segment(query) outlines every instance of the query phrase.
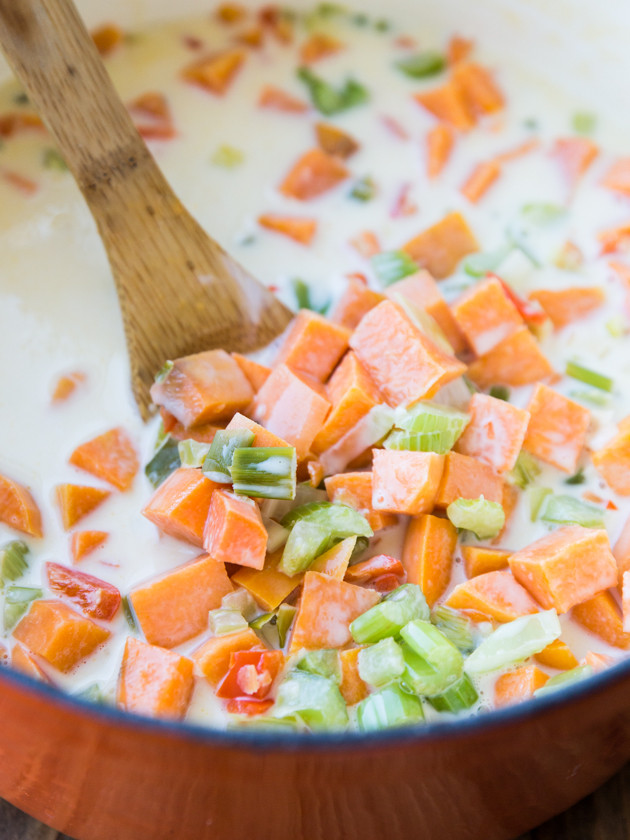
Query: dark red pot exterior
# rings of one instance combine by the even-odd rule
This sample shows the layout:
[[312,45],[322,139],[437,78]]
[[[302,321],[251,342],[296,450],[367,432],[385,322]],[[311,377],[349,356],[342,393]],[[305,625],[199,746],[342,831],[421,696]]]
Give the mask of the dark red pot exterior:
[[283,840],[410,840],[507,840],[566,808],[598,786],[630,757],[630,668],[623,666],[564,699],[556,698],[450,726],[364,739],[343,737],[290,741],[251,733],[240,739],[128,718],[114,712],[96,712],[9,673],[0,680],[0,795],[37,818],[81,840]]

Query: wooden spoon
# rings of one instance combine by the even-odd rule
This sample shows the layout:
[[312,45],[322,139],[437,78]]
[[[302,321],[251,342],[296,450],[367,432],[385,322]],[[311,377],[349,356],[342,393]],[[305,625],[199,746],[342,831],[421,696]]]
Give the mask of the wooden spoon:
[[175,196],[135,128],[115,90],[96,49],[71,0],[0,0],[0,45],[20,82],[24,85],[58,145],[89,206],[109,258],[118,293],[129,354],[133,392],[144,419],[149,415],[149,387],[165,360],[215,347],[246,352],[265,345],[285,328],[292,313],[206,234]]

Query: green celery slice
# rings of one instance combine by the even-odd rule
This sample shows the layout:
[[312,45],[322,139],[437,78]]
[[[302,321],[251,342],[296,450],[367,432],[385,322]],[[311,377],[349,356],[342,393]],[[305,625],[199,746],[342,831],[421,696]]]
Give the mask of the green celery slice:
[[183,467],[197,468],[202,466],[210,448],[210,444],[199,442],[192,439],[186,439],[178,443],[178,452],[182,468]]
[[556,675],[552,677],[540,688],[533,693],[535,697],[545,696],[559,690],[582,681],[593,675],[594,671],[591,665],[581,665]]
[[210,629],[215,636],[223,635],[242,630],[247,629],[248,623],[240,611],[234,609],[218,608],[210,611],[208,617]]
[[534,481],[541,472],[541,468],[536,458],[522,449],[518,456],[515,466],[509,474],[510,481],[521,489],[525,489],[528,485]]
[[465,616],[458,611],[445,605],[441,604],[433,608],[431,615],[431,621],[449,641],[463,653],[468,653],[473,650],[474,644],[471,621]]
[[371,262],[372,267],[376,275],[382,286],[386,287],[407,276],[417,273],[419,269],[418,265],[406,252],[394,250],[382,252],[372,257]]
[[362,202],[366,202],[370,201],[376,197],[378,191],[377,186],[373,178],[369,176],[364,176],[354,183],[349,193],[349,197]]
[[360,650],[358,657],[358,669],[361,679],[368,684],[379,688],[402,676],[405,666],[402,650],[392,637],[388,637],[375,644]]
[[584,527],[599,528],[604,527],[604,509],[595,506],[568,495],[558,494],[549,494],[543,501],[543,506],[539,516],[544,521],[559,524],[576,524]]
[[126,621],[129,628],[132,632],[136,632],[138,628],[132,606],[129,600],[128,596],[123,596],[121,603],[121,608]]
[[31,552],[28,546],[23,540],[12,540],[3,546],[0,550],[0,588],[8,581],[14,581],[21,577],[28,568],[28,564],[26,559]]
[[603,374],[594,371],[570,360],[566,365],[566,375],[605,392],[611,392],[613,388],[613,380],[609,377]]
[[520,214],[523,220],[531,224],[542,226],[550,224],[567,215],[567,207],[549,202],[533,202],[523,206]]
[[181,466],[178,443],[166,437],[162,445],[155,453],[145,467],[145,474],[154,488],[156,488],[172,473]]
[[401,631],[401,637],[411,649],[447,680],[450,684],[462,676],[464,658],[455,645],[428,620],[415,620],[408,623]]
[[65,172],[69,170],[66,162],[58,150],[54,148],[45,148],[42,154],[42,165],[47,169],[58,170],[56,171]]
[[279,606],[276,613],[276,627],[278,634],[280,648],[284,648],[288,633],[297,612],[297,608],[295,606],[284,603]]
[[492,252],[473,253],[465,258],[462,265],[465,272],[470,276],[479,278],[484,277],[487,273],[496,271],[500,265],[509,255],[513,249],[512,244],[503,246],[503,247]]
[[232,483],[232,478],[230,471],[234,452],[237,448],[250,447],[255,437],[254,433],[248,429],[235,429],[231,430],[217,430],[202,466],[203,472],[213,481],[220,483]]
[[422,722],[424,718],[422,703],[418,697],[406,692],[400,685],[392,684],[381,689],[371,694],[357,705],[357,724],[360,731],[374,731]]
[[490,501],[481,497],[477,499],[458,499],[448,505],[446,510],[447,516],[455,527],[471,531],[480,539],[488,539],[497,536],[505,525],[505,515],[502,505],[497,502]]
[[335,683],[340,684],[342,680],[341,666],[338,651],[333,649],[321,649],[307,652],[301,657],[296,666],[300,670],[313,674],[332,679]]
[[548,496],[553,493],[552,489],[547,487],[530,487],[527,491],[530,508],[530,518],[532,522],[537,521],[540,511]]
[[242,151],[235,147],[227,144],[223,144],[218,147],[211,158],[212,163],[226,169],[232,169],[237,167],[243,163],[245,157]]
[[443,54],[433,51],[426,51],[409,56],[396,62],[394,66],[404,74],[409,77],[415,79],[429,78],[442,72],[446,66],[446,60]]
[[287,718],[301,721],[313,730],[327,730],[346,727],[348,720],[346,704],[336,684],[331,680],[321,676],[303,671],[297,670],[291,672],[279,686],[272,713],[275,718],[283,719]]
[[445,671],[435,667],[405,643],[401,643],[405,664],[405,670],[402,677],[402,684],[406,686],[414,693],[428,697],[443,693],[450,685],[458,679],[459,675],[454,676]]
[[523,616],[500,626],[484,640],[466,660],[464,666],[466,672],[473,676],[486,673],[515,664],[539,652],[561,636],[561,628],[556,611],[553,609],[530,615]]
[[27,611],[32,602],[42,597],[43,593],[41,589],[36,587],[27,587],[11,585],[6,588],[5,593],[3,618],[5,630],[10,630]]
[[590,112],[576,112],[572,118],[572,126],[575,132],[580,134],[587,135],[593,133],[597,125],[597,119],[596,115]]
[[294,447],[244,447],[234,449],[230,471],[232,479],[234,492],[252,497],[294,500],[296,493],[296,474],[297,466],[296,451]]
[[470,708],[477,703],[479,696],[472,682],[466,673],[460,679],[441,694],[428,698],[429,703],[438,711],[456,713]]
[[397,636],[405,625],[415,619],[427,620],[431,614],[423,593],[420,587],[414,584],[404,584],[391,592],[380,602],[355,619],[350,625],[350,631],[354,640],[358,644],[372,644],[391,636]]
[[342,87],[336,88],[315,74],[308,67],[300,67],[297,71],[298,78],[306,85],[313,105],[322,113],[328,116],[343,112],[349,109],[365,103],[370,99],[367,89],[357,81],[351,78],[346,80]]
[[331,303],[330,299],[323,304],[319,305],[315,304],[311,297],[311,287],[303,280],[299,278],[293,278],[291,282],[292,287],[298,309],[307,309],[325,315]]
[[258,611],[258,607],[256,602],[252,595],[245,589],[240,587],[222,597],[221,603],[221,607],[227,610],[236,610],[248,621],[252,621]]
[[172,370],[174,366],[174,362],[168,359],[155,375],[154,380],[157,384],[164,382]]
[[392,449],[418,451],[431,451],[443,454],[451,449],[464,430],[470,419],[469,415],[448,407],[426,402],[419,403],[410,409],[398,411],[395,420],[396,430],[392,432],[384,442],[385,448]]
[[493,385],[489,390],[489,395],[496,399],[500,399],[504,401],[509,401],[510,395],[510,389],[503,385]]

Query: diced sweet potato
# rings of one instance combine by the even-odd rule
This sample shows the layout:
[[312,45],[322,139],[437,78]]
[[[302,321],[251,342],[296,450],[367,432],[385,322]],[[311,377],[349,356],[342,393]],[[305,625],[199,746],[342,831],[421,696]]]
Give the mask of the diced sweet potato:
[[110,491],[94,487],[69,484],[60,484],[55,487],[57,501],[60,511],[63,526],[66,531],[72,528],[77,522],[97,508],[111,495]]
[[471,253],[479,250],[478,242],[461,214],[456,211],[448,214],[441,220],[412,239],[403,246],[403,250],[410,255],[413,260],[429,271],[431,275],[437,279],[443,279],[453,273],[461,259]]
[[291,216],[269,213],[258,216],[258,223],[263,227],[267,229],[281,234],[303,245],[309,245],[316,233],[317,229],[317,220],[312,218],[302,218]]
[[539,606],[529,593],[512,575],[509,571],[492,571],[477,576],[455,587],[444,603],[453,608],[465,611],[470,618],[476,621],[495,620],[501,622],[509,622],[521,616],[539,612]]
[[283,364],[276,367],[256,396],[253,406],[253,418],[272,433],[287,441],[289,445],[295,446],[298,461],[303,460],[308,454],[312,443],[317,433],[321,429],[330,409],[330,404],[326,398],[321,384],[311,378],[296,373]]
[[182,72],[182,77],[187,81],[197,85],[207,91],[216,95],[221,96],[225,94],[241,68],[246,58],[246,51],[236,48],[202,57],[186,67]]
[[187,428],[231,417],[234,413],[247,407],[253,396],[252,387],[239,365],[229,354],[222,350],[211,350],[177,359],[162,382],[156,382],[151,389],[151,398],[156,405],[163,406]]
[[626,520],[619,536],[613,547],[613,554],[617,563],[619,575],[618,583],[621,587],[624,572],[630,571],[630,515]]
[[141,513],[162,531],[170,536],[188,541],[200,547],[203,542],[203,534],[213,492],[221,486],[208,479],[201,470],[193,468],[179,468],[172,473],[157,489]]
[[303,113],[309,110],[308,104],[302,100],[273,85],[265,85],[262,89],[258,101],[258,107],[289,113]]
[[76,371],[60,376],[57,380],[54,387],[51,398],[53,403],[65,402],[75,391],[80,384],[84,382],[86,378],[85,374],[80,371]]
[[495,346],[492,350],[471,364],[467,373],[468,377],[480,387],[485,388],[495,384],[502,384],[515,387],[534,383],[553,376],[554,372],[548,360],[542,352],[536,340],[526,326],[522,327]]
[[264,646],[257,635],[251,628],[215,637],[209,639],[193,652],[192,657],[197,669],[207,680],[214,689],[219,684],[228,671],[231,654],[238,651],[255,649],[262,650]]
[[272,433],[254,421],[239,413],[236,413],[227,426],[225,430],[242,429],[248,429],[254,433],[254,439],[252,443],[253,447],[287,447],[291,445],[283,439]]
[[372,504],[373,510],[401,514],[418,515],[430,512],[433,508],[444,467],[444,456],[431,452],[418,452],[375,449],[373,455],[373,468],[372,472],[373,482]]
[[507,402],[484,394],[477,393],[472,396],[468,408],[471,419],[457,443],[456,448],[458,452],[477,458],[490,466],[497,472],[502,473],[510,470],[514,467],[523,443],[529,422],[529,412],[518,408]]
[[626,157],[617,160],[608,170],[601,184],[611,190],[622,193],[624,195],[630,196],[630,157]]
[[246,18],[248,11],[244,6],[238,3],[229,2],[219,4],[216,10],[215,15],[218,21],[223,24],[230,26],[240,22]]
[[518,310],[506,293],[500,280],[494,276],[490,276],[474,285],[457,300],[453,308],[453,314],[460,328],[477,355],[482,356],[492,350],[500,343],[522,328],[524,322]]
[[193,664],[190,659],[181,656],[171,651],[128,637],[125,647],[118,684],[117,702],[120,707],[127,711],[156,718],[173,719],[177,720],[183,718],[188,708],[194,687]]
[[453,357],[444,352],[425,335],[417,329],[397,305],[390,301],[385,301],[365,315],[350,340],[350,345],[374,382],[391,405],[410,404],[432,396],[443,386],[465,372],[466,366]]
[[372,505],[373,483],[372,472],[347,472],[325,478],[325,485],[330,501],[347,505],[361,513],[367,520],[372,530],[377,531],[396,523],[396,516],[374,510]]
[[319,460],[313,459],[315,460],[308,460],[306,464],[310,482],[313,487],[318,488],[324,480],[325,472],[322,464]]
[[15,670],[25,675],[42,682],[51,683],[51,680],[33,656],[20,644],[16,643],[13,647],[11,654],[11,667]]
[[28,535],[36,537],[43,537],[41,514],[38,506],[30,492],[26,487],[0,474],[0,520],[10,527]]
[[357,537],[350,537],[343,540],[324,553],[318,556],[309,567],[309,570],[322,573],[339,580],[344,580],[356,543]]
[[267,379],[271,372],[270,368],[238,353],[232,353],[232,358],[235,360],[250,383],[254,392],[258,391]]
[[351,641],[349,626],[352,621],[377,603],[381,599],[377,592],[340,581],[325,574],[310,571],[305,573],[302,594],[290,641],[290,653],[302,649],[341,648]]
[[459,85],[450,80],[443,86],[416,93],[413,98],[422,106],[439,120],[461,131],[466,131],[472,128],[476,122],[470,110]]
[[338,157],[345,160],[357,152],[360,147],[359,143],[351,136],[337,126],[331,124],[319,122],[315,125],[315,129],[318,145],[326,154]]
[[502,171],[500,164],[495,159],[477,164],[461,187],[461,193],[472,203],[476,203],[481,199],[500,176]]
[[490,466],[472,457],[454,452],[450,452],[445,455],[444,469],[435,501],[435,506],[440,509],[446,509],[450,503],[460,498],[469,499],[476,499],[482,496],[487,500],[502,503],[503,497],[503,482]]
[[424,515],[412,519],[408,527],[403,545],[402,562],[406,572],[408,583],[419,584],[430,607],[445,593],[451,578],[454,552],[457,541],[457,531],[449,520],[431,515]]
[[368,230],[364,230],[349,240],[349,243],[357,252],[361,256],[366,260],[371,258],[382,251],[381,245],[377,236],[373,231]]
[[533,697],[536,690],[544,686],[550,676],[534,665],[524,665],[499,676],[495,684],[494,697],[495,707],[501,708],[522,702]]
[[599,147],[590,139],[586,137],[572,137],[568,138],[558,138],[555,142],[551,153],[558,162],[563,174],[571,188],[575,186],[581,177],[587,170],[599,153]]
[[92,39],[100,55],[105,56],[112,52],[114,48],[120,44],[124,37],[124,32],[120,27],[114,24],[108,23],[102,25],[91,32]]
[[234,590],[223,563],[206,554],[194,560],[184,564],[132,590],[129,599],[142,632],[149,643],[170,649],[192,638],[208,628],[208,612],[219,607],[224,596]]
[[609,486],[616,492],[623,496],[630,495],[630,427],[620,428],[618,434],[603,447],[592,453],[592,463]]
[[340,41],[332,36],[324,32],[313,32],[302,44],[299,50],[299,58],[301,63],[306,64],[311,64],[336,53],[343,49],[345,45]]
[[110,583],[88,574],[69,568],[57,563],[47,562],[45,568],[49,588],[56,594],[67,598],[77,605],[83,613],[92,618],[108,621],[114,618],[121,604],[121,595],[118,589]]
[[474,48],[474,41],[462,37],[458,35],[453,35],[449,41],[447,49],[447,59],[449,66],[453,66],[458,63],[467,59],[470,55]]
[[339,689],[347,705],[351,706],[363,700],[368,694],[368,688],[359,675],[358,666],[358,656],[361,649],[358,647],[340,651],[339,655],[342,675],[342,679]]
[[29,611],[20,621],[13,632],[14,638],[21,642],[33,653],[41,657],[54,667],[65,673],[91,654],[111,636],[110,632],[59,601],[51,600],[34,601]]
[[330,156],[317,147],[308,151],[296,162],[279,187],[280,192],[289,197],[302,201],[308,201],[334,188],[349,176],[349,172],[337,157]]
[[462,545],[461,550],[465,571],[468,578],[474,577],[491,572],[505,570],[508,566],[509,557],[514,553],[508,550],[491,548],[484,546],[466,545]]
[[330,320],[353,330],[359,323],[364,315],[385,299],[384,295],[368,288],[366,284],[355,278],[349,277],[346,289],[330,314]]
[[570,473],[575,472],[580,454],[584,445],[590,421],[590,414],[589,410],[539,382],[527,406],[531,416],[522,447],[540,459]]
[[114,428],[77,447],[70,456],[69,462],[73,465],[112,485],[120,491],[128,490],[131,486],[139,467],[138,455],[134,446],[125,430],[121,428]]
[[459,62],[454,66],[452,74],[453,84],[458,87],[469,110],[474,114],[481,116],[501,110],[505,103],[503,95],[496,84],[488,70],[478,64],[471,62]]
[[299,311],[292,323],[280,349],[275,365],[284,364],[295,372],[313,377],[323,383],[330,375],[348,347],[350,331],[346,328],[331,322],[319,314],[309,310],[305,309]]
[[604,654],[588,651],[584,657],[580,664],[589,665],[596,674],[607,669],[617,661],[614,657]]
[[407,578],[404,566],[399,559],[385,554],[379,554],[351,566],[347,570],[344,578],[347,582],[370,587],[380,592],[389,592],[406,582]]
[[611,551],[606,531],[590,529],[575,525],[562,527],[513,554],[509,561],[510,568],[518,581],[523,584],[545,609],[555,608],[559,613],[567,612],[570,608],[582,603],[602,591],[617,584],[617,567]]
[[216,490],[212,495],[205,528],[203,545],[206,550],[217,561],[260,569],[264,567],[267,543],[267,532],[263,524],[259,508],[253,500],[245,497],[239,497],[224,490]]
[[535,659],[542,665],[560,670],[569,670],[579,665],[578,661],[566,643],[558,639],[549,644],[539,653],[535,655]]
[[85,531],[77,531],[72,534],[70,541],[70,549],[72,557],[74,563],[77,563],[94,550],[104,544],[109,536],[108,532],[93,530],[87,530]]
[[567,289],[557,290],[538,289],[530,293],[529,299],[537,301],[548,316],[556,329],[560,329],[568,324],[585,316],[603,304],[606,296],[604,290],[599,287],[572,287]]
[[263,570],[242,567],[231,578],[232,582],[241,586],[249,592],[264,610],[275,610],[294,590],[301,582],[301,576],[290,577],[281,572],[276,568],[282,555],[282,549],[267,557]]
[[160,407],[159,411],[163,424],[165,433],[169,434],[172,440],[177,441],[181,441],[190,439],[204,443],[212,443],[217,431],[225,427],[221,421],[220,425],[210,424],[205,424],[189,429],[188,429],[167,411],[164,407]]
[[454,143],[454,133],[451,126],[447,123],[439,123],[428,132],[426,141],[427,159],[426,170],[429,178],[435,178],[440,174],[448,162]]
[[630,633],[624,631],[622,615],[618,606],[611,593],[607,591],[603,591],[588,600],[581,602],[573,608],[572,616],[577,622],[612,646],[624,649],[630,649]]

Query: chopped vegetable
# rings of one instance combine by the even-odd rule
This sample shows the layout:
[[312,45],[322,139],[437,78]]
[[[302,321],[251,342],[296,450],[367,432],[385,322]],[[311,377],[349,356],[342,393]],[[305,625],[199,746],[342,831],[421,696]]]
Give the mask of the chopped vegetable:
[[393,684],[369,695],[357,706],[357,723],[360,730],[367,732],[393,727],[423,722],[424,718],[422,704],[418,697],[404,690],[402,686]]
[[0,587],[2,587],[9,581],[14,581],[20,578],[24,574],[28,567],[28,563],[27,559],[30,553],[28,545],[23,540],[12,540],[0,548]]
[[467,673],[473,677],[515,664],[540,651],[560,636],[561,629],[555,609],[536,613],[537,614],[523,616],[501,626],[490,634],[473,652],[466,660],[464,666]]
[[182,467],[201,467],[211,447],[211,444],[202,443],[191,439],[178,442],[178,452],[180,461]]
[[505,514],[501,504],[481,498],[475,499],[465,499],[461,498],[450,503],[446,509],[447,515],[455,527],[472,531],[480,539],[486,539],[494,537],[501,531],[505,524]]
[[400,70],[403,74],[413,79],[429,78],[442,72],[446,66],[446,61],[444,56],[440,53],[428,51],[409,56],[396,62],[395,67]]
[[235,493],[262,498],[294,499],[296,490],[296,469],[297,465],[294,447],[250,447],[235,449],[230,470]]
[[398,644],[390,637],[368,647],[361,649],[358,655],[358,668],[361,679],[368,684],[377,687],[385,685],[402,676],[405,666],[402,650]]
[[231,468],[235,449],[252,446],[255,436],[251,429],[232,429],[220,430],[216,433],[202,464],[203,473],[213,482],[228,484],[232,482]]
[[571,496],[550,493],[544,500],[539,514],[540,518],[545,521],[563,525],[578,525],[591,528],[604,528],[604,513],[602,509]]
[[456,713],[470,708],[476,704],[479,698],[478,694],[472,682],[467,674],[463,674],[460,680],[451,686],[442,693],[428,698],[429,703],[438,711]]
[[428,620],[430,612],[422,591],[419,586],[411,584],[405,584],[389,594],[379,603],[353,621],[350,627],[352,637],[357,644],[373,644],[389,637],[397,636],[405,625],[416,619]]
[[301,670],[324,677],[328,678],[339,684],[341,683],[342,675],[340,660],[338,651],[334,649],[324,649],[306,652],[298,661],[296,667]]
[[300,67],[297,76],[306,86],[311,98],[312,103],[322,114],[329,116],[344,112],[349,109],[366,103],[369,98],[368,90],[354,79],[347,79],[341,88],[336,88],[315,74],[308,67]]
[[177,441],[172,440],[167,436],[162,444],[152,457],[145,467],[145,474],[155,489],[170,475],[181,466],[181,462],[179,452],[179,445]]
[[297,670],[290,673],[279,686],[273,710],[274,717],[297,719],[313,730],[333,729],[342,727],[348,722],[346,705],[337,685],[333,681],[318,675]]
[[565,672],[552,677],[542,686],[535,691],[535,696],[540,697],[577,683],[589,677],[594,673],[593,668],[589,665],[582,665]]
[[407,254],[403,251],[388,251],[379,253],[372,257],[371,264],[382,286],[385,287],[407,276],[415,274],[418,270],[418,264]]
[[432,622],[448,640],[464,654],[470,653],[474,649],[474,644],[471,623],[467,617],[459,612],[441,603],[433,609],[430,618]]
[[5,588],[4,601],[3,621],[5,631],[12,629],[27,611],[33,601],[42,598],[43,594],[42,589],[35,587],[28,587],[11,585]]
[[566,366],[566,375],[599,389],[608,392],[612,391],[613,387],[613,380],[609,377],[585,367],[575,362],[569,361]]

